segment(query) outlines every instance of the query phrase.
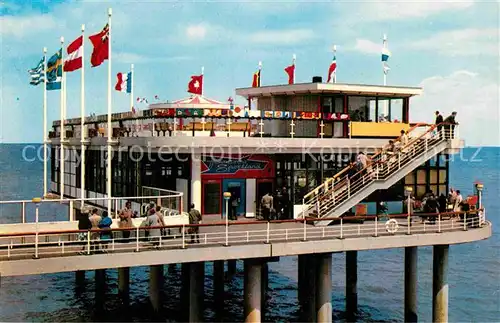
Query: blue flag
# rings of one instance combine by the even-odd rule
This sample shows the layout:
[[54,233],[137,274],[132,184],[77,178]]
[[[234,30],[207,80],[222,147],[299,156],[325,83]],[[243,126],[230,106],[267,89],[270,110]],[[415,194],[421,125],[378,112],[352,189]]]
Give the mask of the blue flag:
[[40,84],[40,83],[44,82],[45,76],[44,66],[45,64],[45,57],[42,57],[42,58],[35,68],[33,68],[28,71],[30,75],[31,79],[30,80],[30,84],[35,86]]
[[62,49],[61,49],[57,52],[48,60],[47,65],[46,75],[47,79],[47,90],[61,90],[62,72]]

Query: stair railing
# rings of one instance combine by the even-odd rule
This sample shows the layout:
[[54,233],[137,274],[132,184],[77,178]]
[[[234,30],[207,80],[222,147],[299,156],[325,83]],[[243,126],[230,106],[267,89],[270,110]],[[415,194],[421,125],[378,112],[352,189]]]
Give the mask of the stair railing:
[[[380,180],[385,179],[395,170],[399,170],[421,153],[428,151],[430,143],[429,140],[432,140],[432,147],[440,141],[457,137],[458,129],[451,131],[445,127],[448,125],[443,123],[439,125],[432,125],[422,134],[417,137],[410,140],[405,146],[398,148],[397,153],[387,156],[387,150],[383,149],[376,154],[377,160],[371,162],[369,165],[353,174],[354,166],[351,164],[335,176],[329,179],[309,193],[304,196],[302,210],[302,217],[305,217],[313,206],[316,210],[316,217],[320,217],[323,210],[327,211],[341,203],[362,188],[366,186],[375,180]],[[326,200],[325,206],[320,205]],[[391,165],[398,163],[396,167]],[[374,169],[376,169],[374,177],[373,175]],[[439,130],[435,133],[436,128]],[[426,127],[430,125],[425,124]]]

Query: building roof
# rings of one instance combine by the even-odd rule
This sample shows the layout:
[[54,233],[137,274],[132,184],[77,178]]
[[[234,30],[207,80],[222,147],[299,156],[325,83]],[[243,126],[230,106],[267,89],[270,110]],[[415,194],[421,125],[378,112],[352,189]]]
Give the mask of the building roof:
[[379,85],[345,84],[339,83],[303,83],[299,84],[266,86],[255,88],[240,88],[236,89],[236,94],[248,98],[285,95],[310,94],[321,94],[334,93],[356,95],[379,95],[386,96],[409,97],[422,94],[422,88],[416,87],[385,86]]
[[150,109],[161,108],[188,108],[211,109],[215,108],[222,109],[229,109],[230,105],[216,100],[210,99],[200,95],[194,95],[194,96],[187,98],[165,103],[158,103],[150,104],[148,108]]

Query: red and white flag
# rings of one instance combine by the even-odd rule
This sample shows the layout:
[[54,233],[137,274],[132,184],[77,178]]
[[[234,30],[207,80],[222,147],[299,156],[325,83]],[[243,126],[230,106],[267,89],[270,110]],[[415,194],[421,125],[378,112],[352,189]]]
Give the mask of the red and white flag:
[[109,58],[109,26],[107,23],[106,26],[98,33],[90,36],[89,38],[94,48],[91,57],[91,64],[93,68],[100,65]]
[[288,76],[288,84],[294,84],[294,79],[295,67],[295,63],[293,63],[293,64],[289,66],[284,69]]
[[202,95],[203,91],[202,92],[203,86],[203,74],[195,76],[191,76],[191,80],[188,84],[188,88],[187,92],[195,94]]
[[71,72],[82,68],[83,58],[83,36],[80,36],[75,40],[68,46],[67,51],[68,55],[64,63],[64,72]]
[[332,63],[331,63],[329,68],[328,75],[327,83],[336,83],[336,71],[337,65],[336,58],[334,55],[333,59]]

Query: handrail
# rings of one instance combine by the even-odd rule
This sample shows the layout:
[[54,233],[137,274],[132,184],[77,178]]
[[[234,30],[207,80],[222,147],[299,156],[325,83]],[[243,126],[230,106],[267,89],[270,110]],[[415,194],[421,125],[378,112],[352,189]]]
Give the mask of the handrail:
[[[332,177],[327,179],[327,180],[308,193],[303,197],[305,199],[312,195],[317,193],[323,186],[327,186],[329,183],[333,181],[335,185],[335,180],[345,173],[351,169],[355,167],[356,163],[352,162],[346,167]],[[409,133],[421,126],[427,126],[430,124],[424,123],[416,123],[406,132]],[[378,156],[384,152],[384,148],[388,145],[386,145],[382,147],[381,151],[378,152],[371,156],[371,160],[372,159]],[[398,143],[401,139],[401,137],[398,137],[393,140]]]
[[[183,197],[184,193],[182,192],[176,192],[176,194],[169,195],[151,196],[146,196],[124,197],[111,197],[81,198],[52,199],[42,198],[39,203],[63,202],[78,201],[96,201],[119,200],[126,200],[149,199],[167,198],[176,197]],[[36,203],[31,200],[10,200],[8,201],[0,201],[0,204],[9,204],[30,203]]]
[[[227,225],[231,226],[248,225],[262,225],[268,222],[276,224],[291,223],[318,222],[332,220],[370,220],[378,218],[380,215],[372,215],[357,215],[353,216],[337,217],[314,218],[300,219],[277,220],[265,221],[230,221],[227,223],[223,221],[210,223],[192,224],[181,224],[160,226],[119,228],[82,230],[61,230],[21,232],[13,233],[0,233],[0,238],[41,235],[48,235],[69,234],[84,233],[88,232],[92,233],[96,232],[100,233],[107,232],[136,231],[159,229],[187,228],[190,227],[224,227]],[[484,211],[484,207],[476,210],[451,212],[419,213],[412,213],[409,217],[432,217],[447,216],[467,214],[476,214],[480,211]],[[391,218],[408,218],[408,213],[399,213],[397,214],[392,214],[384,215],[384,217]]]

